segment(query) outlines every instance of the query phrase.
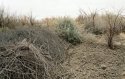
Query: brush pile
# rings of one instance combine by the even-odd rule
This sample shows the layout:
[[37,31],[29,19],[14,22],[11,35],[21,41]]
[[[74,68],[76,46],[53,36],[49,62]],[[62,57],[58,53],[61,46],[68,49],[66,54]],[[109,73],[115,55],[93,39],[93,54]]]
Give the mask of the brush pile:
[[63,73],[65,73],[65,71],[61,65],[60,65],[66,58],[66,52],[64,47],[66,47],[65,45],[56,35],[45,29],[39,30],[35,28],[33,29],[28,29],[24,28],[26,29],[18,29],[0,33],[0,79],[60,79]]

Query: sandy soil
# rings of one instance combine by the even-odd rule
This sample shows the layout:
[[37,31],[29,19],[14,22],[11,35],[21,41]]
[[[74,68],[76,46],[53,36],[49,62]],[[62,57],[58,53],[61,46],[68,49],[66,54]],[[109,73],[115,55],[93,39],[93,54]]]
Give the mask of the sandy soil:
[[109,49],[104,45],[92,44],[84,43],[82,44],[69,49],[68,55],[69,55],[68,59],[66,61],[63,65],[64,68],[66,68],[67,72],[64,78],[65,79],[125,79],[125,48],[117,46],[115,50],[111,50]]

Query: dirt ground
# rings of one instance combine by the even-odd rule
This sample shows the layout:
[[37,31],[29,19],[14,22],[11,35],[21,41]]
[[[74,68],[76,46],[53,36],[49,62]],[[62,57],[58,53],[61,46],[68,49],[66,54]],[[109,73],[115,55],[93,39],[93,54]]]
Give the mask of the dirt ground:
[[90,44],[86,43],[84,43],[82,44],[69,49],[68,55],[69,55],[68,59],[66,61],[63,65],[64,69],[65,67],[67,71],[67,74],[66,74],[64,79],[125,79],[125,49],[122,45],[122,47],[118,46],[114,49],[116,50],[111,50],[106,47],[106,45],[94,44],[88,43]]

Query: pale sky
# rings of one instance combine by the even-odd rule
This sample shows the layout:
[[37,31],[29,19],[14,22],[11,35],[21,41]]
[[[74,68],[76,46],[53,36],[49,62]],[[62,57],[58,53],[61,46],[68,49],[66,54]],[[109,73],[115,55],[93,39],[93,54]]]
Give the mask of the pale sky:
[[0,0],[0,4],[6,8],[10,10],[9,11],[12,13],[15,13],[19,15],[19,14],[23,14],[27,15],[31,13],[32,11],[33,16],[37,18],[42,18],[54,16],[69,16],[73,17],[78,16],[80,8],[81,9],[82,9],[86,11],[92,10],[91,11],[97,10],[95,9],[102,11],[100,10],[110,9],[108,10],[112,9],[117,10],[122,8],[123,10],[125,7],[125,0]]

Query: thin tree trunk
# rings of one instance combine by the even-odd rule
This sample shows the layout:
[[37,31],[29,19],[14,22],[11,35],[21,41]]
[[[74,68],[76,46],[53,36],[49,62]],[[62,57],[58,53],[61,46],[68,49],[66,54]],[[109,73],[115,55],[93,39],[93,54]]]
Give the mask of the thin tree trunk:
[[111,50],[112,49],[114,48],[113,43],[113,36],[109,36],[111,37],[108,37],[108,46]]

